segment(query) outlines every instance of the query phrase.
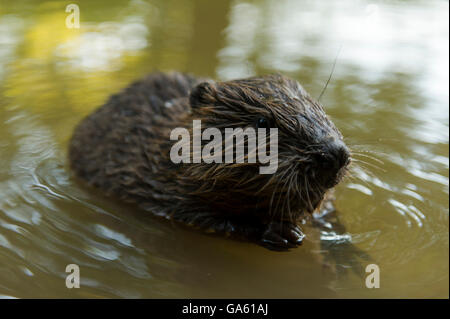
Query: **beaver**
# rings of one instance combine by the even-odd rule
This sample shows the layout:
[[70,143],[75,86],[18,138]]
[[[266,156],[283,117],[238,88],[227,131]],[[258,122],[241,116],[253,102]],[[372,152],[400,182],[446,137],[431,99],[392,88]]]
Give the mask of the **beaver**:
[[[298,82],[280,74],[275,74],[221,82],[177,72],[166,73],[155,72],[133,83],[121,92],[110,97],[108,101],[78,124],[70,141],[69,152],[70,165],[77,176],[105,194],[136,205],[146,211],[198,229],[258,243],[270,249],[285,250],[299,246],[305,236],[297,223],[302,217],[318,210],[330,191],[345,176],[351,157],[342,135],[325,113],[321,105],[310,96]],[[274,174],[259,174],[257,163],[173,163],[169,154],[174,142],[169,138],[172,130],[177,127],[192,129],[194,119],[201,119],[203,127],[215,127],[219,129],[241,127],[278,128],[278,168]]]

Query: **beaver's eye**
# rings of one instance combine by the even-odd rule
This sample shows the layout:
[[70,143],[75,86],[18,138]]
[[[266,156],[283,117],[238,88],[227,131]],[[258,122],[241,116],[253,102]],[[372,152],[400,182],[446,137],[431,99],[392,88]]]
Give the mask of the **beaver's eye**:
[[269,126],[269,124],[266,118],[262,117],[261,117],[257,119],[256,123],[256,127],[259,128],[268,128]]

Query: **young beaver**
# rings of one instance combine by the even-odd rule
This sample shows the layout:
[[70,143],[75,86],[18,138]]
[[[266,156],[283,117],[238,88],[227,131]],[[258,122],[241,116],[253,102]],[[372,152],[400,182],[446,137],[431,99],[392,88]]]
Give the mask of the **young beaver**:
[[[350,160],[350,154],[339,131],[327,117],[322,107],[309,96],[298,82],[281,75],[271,75],[224,82],[205,81],[186,74],[174,73],[154,73],[128,87],[122,92],[111,97],[107,102],[78,125],[71,140],[69,154],[71,166],[77,175],[110,196],[114,196],[124,201],[135,203],[154,214],[209,232],[217,232],[230,236],[254,241],[271,249],[283,250],[300,245],[304,236],[296,223],[304,212],[311,213],[319,207],[329,189],[336,185],[344,175]],[[226,128],[247,127],[278,127],[278,170],[272,175],[259,174],[259,164],[253,163],[184,163],[174,164],[169,157],[171,148],[175,142],[170,140],[171,130],[177,127],[184,127],[192,130],[194,119],[201,120],[203,128],[215,127],[222,131]]]

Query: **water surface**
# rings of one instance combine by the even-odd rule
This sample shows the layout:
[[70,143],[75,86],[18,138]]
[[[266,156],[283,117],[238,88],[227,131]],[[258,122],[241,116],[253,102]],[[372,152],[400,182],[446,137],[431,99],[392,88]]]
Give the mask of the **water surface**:
[[[157,298],[174,297],[363,298],[449,298],[449,186],[448,1],[442,1],[307,1],[135,1],[85,1],[80,4],[81,29],[66,29],[66,1],[0,1],[0,295],[4,297],[136,297]],[[68,141],[75,125],[114,93],[152,70],[179,70],[223,80],[279,71],[298,80],[315,97],[319,96],[337,58],[334,74],[321,101],[357,155],[353,172],[336,190],[339,224],[321,228],[309,223],[303,226],[307,236],[302,247],[283,253],[272,252],[258,246],[199,234],[153,218],[138,210],[103,197],[75,180],[66,160]],[[66,289],[66,265],[75,263],[81,268],[81,289]],[[370,263],[380,266],[380,289],[366,289],[364,268]]]

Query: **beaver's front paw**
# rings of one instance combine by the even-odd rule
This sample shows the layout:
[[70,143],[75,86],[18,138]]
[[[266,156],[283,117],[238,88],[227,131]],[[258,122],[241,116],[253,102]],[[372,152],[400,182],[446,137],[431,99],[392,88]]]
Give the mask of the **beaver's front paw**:
[[261,245],[269,249],[274,250],[282,251],[291,248],[296,247],[301,244],[303,239],[305,236],[301,230],[298,225],[292,223],[286,222],[273,222],[268,224],[266,229],[263,233],[261,240]]

